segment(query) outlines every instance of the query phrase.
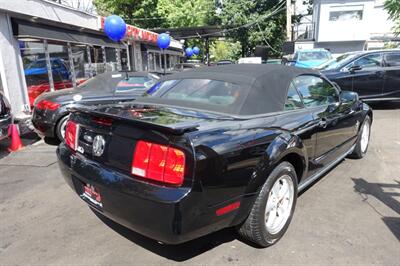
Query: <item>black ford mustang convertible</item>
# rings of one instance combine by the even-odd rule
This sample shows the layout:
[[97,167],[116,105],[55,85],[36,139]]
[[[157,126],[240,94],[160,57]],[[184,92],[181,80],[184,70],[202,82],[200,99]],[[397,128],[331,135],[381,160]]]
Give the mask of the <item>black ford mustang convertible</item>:
[[356,93],[341,91],[316,71],[276,65],[227,65],[184,72],[165,77],[148,91],[149,96],[127,103],[97,107],[85,107],[74,109],[66,127],[65,142],[60,145],[57,151],[60,168],[67,183],[94,210],[111,219],[144,235],[165,243],[175,244],[187,241],[226,227],[236,227],[243,237],[263,247],[271,245],[280,239],[287,229],[293,215],[298,193],[346,157],[361,158],[367,152],[373,113],[370,108],[359,100]]

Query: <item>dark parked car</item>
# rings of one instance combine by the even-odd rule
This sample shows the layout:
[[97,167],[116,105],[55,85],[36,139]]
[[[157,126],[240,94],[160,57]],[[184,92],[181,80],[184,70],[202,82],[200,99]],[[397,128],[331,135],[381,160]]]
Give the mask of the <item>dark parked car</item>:
[[171,70],[171,71],[176,72],[185,71],[194,69],[202,67],[206,66],[205,65],[201,63],[177,63]]
[[227,59],[222,59],[224,60],[220,60],[215,64],[218,65],[226,65],[233,64],[235,63],[231,60]]
[[9,126],[12,122],[11,108],[7,100],[4,96],[2,92],[0,90],[0,140],[7,138],[8,134],[8,130]]
[[361,99],[367,101],[376,101],[395,100],[400,99],[400,50],[382,50],[380,51],[368,51],[348,53],[342,55],[337,58],[330,61],[321,67],[322,72],[332,81],[337,83],[342,89],[357,92]]
[[68,120],[69,108],[84,105],[95,105],[111,103],[116,103],[124,101],[130,101],[141,95],[158,79],[157,75],[146,73],[148,72],[108,72],[97,76],[87,81],[75,89],[67,89],[43,94],[36,99],[34,106],[32,122],[39,134],[48,137],[62,139],[64,138],[66,121]]
[[372,119],[372,110],[359,100],[356,93],[340,91],[316,71],[277,65],[246,65],[242,64],[210,67],[167,76],[156,85],[160,88],[149,97],[137,98],[134,102],[100,107],[76,108],[67,124],[66,141],[59,146],[57,152],[62,173],[67,183],[93,209],[117,222],[151,238],[167,243],[178,244],[224,228],[237,226],[242,236],[263,247],[276,243],[287,229],[294,211],[298,194],[347,156],[361,159],[367,151]]

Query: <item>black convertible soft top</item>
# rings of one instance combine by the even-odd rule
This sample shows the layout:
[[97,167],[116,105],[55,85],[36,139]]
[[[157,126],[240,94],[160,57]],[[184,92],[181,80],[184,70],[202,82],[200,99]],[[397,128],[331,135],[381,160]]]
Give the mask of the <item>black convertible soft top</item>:
[[[238,115],[254,115],[282,111],[285,103],[289,86],[292,80],[296,77],[303,74],[311,74],[320,76],[320,73],[314,70],[286,66],[282,65],[254,64],[233,64],[231,65],[225,65],[200,68],[189,71],[181,72],[163,77],[161,81],[169,80],[192,79],[206,79],[215,80],[237,84],[248,91],[246,98],[237,106],[230,113]],[[163,103],[164,99],[156,99],[147,99],[146,102]],[[194,105],[189,102],[188,105]]]
[[234,64],[218,66],[205,67],[165,76],[159,81],[193,79],[206,79],[238,84],[242,90],[243,98],[233,106],[227,107],[189,101],[167,99],[157,96],[153,97],[137,98],[137,102],[150,103],[165,105],[185,107],[213,111],[241,116],[254,115],[283,111],[290,83],[297,76],[305,74],[310,74],[320,76],[320,73],[311,69],[299,68],[280,65],[256,64]]

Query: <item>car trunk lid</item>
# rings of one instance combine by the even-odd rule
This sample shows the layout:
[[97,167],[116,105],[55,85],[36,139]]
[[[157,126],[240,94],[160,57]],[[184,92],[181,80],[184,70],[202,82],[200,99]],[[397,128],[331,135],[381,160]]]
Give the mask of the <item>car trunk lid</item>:
[[[139,141],[144,141],[172,149],[176,149],[183,152],[185,156],[185,172],[184,176],[185,180],[184,184],[192,181],[194,165],[194,153],[190,138],[186,133],[196,131],[200,123],[214,121],[215,117],[209,116],[192,111],[176,108],[169,108],[157,106],[126,104],[97,107],[85,107],[72,109],[71,120],[79,125],[79,130],[77,146],[77,152],[82,154],[86,157],[128,175],[132,175],[132,165],[135,149]],[[103,151],[97,151],[99,143],[98,138],[103,142]]]

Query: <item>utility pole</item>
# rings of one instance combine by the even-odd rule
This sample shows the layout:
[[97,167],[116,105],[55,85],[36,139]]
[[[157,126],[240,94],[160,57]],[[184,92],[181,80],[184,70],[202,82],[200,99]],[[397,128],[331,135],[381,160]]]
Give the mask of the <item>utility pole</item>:
[[292,18],[291,20],[292,15],[291,4],[291,0],[286,0],[286,13],[287,21],[286,25],[287,41],[292,41]]

